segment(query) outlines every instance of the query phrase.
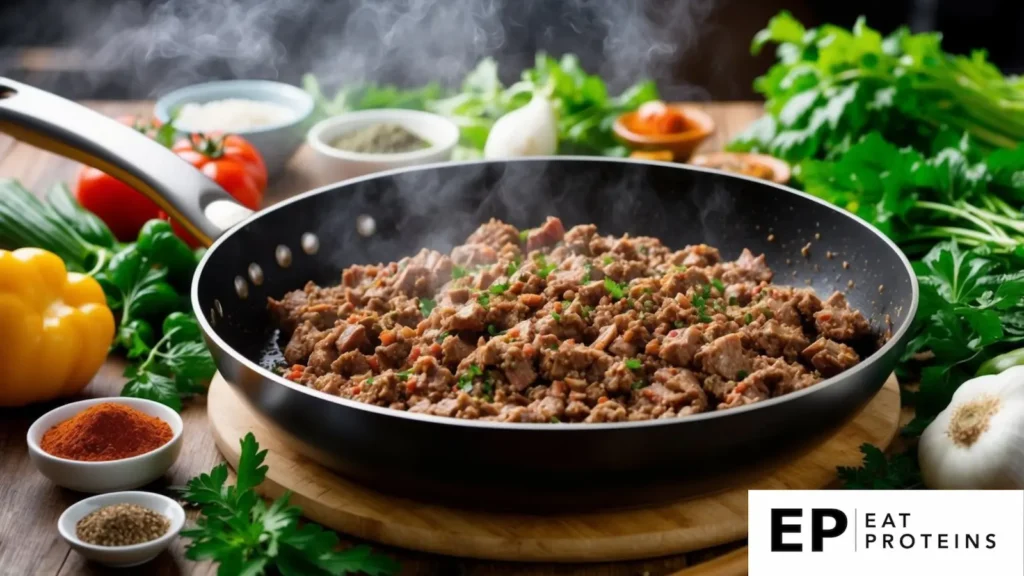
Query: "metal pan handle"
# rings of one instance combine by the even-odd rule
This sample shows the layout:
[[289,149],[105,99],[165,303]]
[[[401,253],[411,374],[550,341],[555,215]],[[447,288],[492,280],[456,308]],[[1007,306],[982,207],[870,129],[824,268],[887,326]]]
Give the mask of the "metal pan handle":
[[100,169],[138,190],[154,201],[159,207],[184,225],[191,234],[208,246],[222,232],[253,212],[236,202],[221,187],[169,150],[132,128],[76,103],[42,90],[0,77],[0,131],[20,140]]

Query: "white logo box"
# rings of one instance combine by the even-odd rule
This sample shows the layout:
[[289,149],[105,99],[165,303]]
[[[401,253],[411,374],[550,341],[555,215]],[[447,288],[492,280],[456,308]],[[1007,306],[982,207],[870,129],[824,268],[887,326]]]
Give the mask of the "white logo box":
[[1024,491],[780,491],[749,491],[749,576],[880,576],[888,574],[919,574],[923,576],[1024,576]]

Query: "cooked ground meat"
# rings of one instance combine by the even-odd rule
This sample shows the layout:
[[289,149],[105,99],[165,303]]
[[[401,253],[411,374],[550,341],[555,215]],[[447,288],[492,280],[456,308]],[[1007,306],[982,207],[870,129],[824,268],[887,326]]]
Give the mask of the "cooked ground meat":
[[600,236],[592,224],[565,229],[561,221],[551,217],[538,228],[522,231],[495,219],[483,225],[448,256],[429,249],[394,263],[350,267],[342,272],[339,286],[322,288],[311,283],[268,304],[288,342],[283,350],[294,380],[323,392],[389,408],[451,417],[518,422],[610,422],[675,417],[745,405],[800,390],[854,366],[874,345],[868,320],[838,292],[822,302],[812,289],[777,286],[763,256],[744,250],[735,261],[723,261],[718,249],[702,244],[673,251],[654,238]]

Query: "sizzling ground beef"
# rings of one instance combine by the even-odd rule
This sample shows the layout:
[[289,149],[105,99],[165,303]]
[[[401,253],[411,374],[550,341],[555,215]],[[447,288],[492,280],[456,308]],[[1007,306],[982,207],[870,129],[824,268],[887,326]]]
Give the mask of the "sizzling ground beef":
[[428,249],[396,263],[350,267],[342,272],[339,286],[324,288],[311,284],[268,303],[288,341],[284,351],[291,379],[323,392],[389,408],[451,417],[518,422],[608,422],[676,417],[745,405],[805,388],[856,365],[873,338],[867,320],[838,292],[822,302],[812,289],[775,286],[764,258],[744,250],[736,261],[722,261],[717,249],[703,244],[672,251],[655,238],[599,236],[594,225],[580,225],[566,231],[559,219],[550,218],[538,228],[521,231],[495,219],[483,225],[448,256]]

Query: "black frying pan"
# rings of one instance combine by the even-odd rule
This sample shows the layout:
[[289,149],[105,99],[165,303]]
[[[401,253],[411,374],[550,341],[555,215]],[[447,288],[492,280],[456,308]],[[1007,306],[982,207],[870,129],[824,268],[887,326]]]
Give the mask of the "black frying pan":
[[[787,187],[715,171],[660,163],[588,158],[542,158],[503,162],[452,163],[384,173],[316,189],[250,216],[215,185],[172,154],[127,127],[50,94],[0,79],[0,129],[110,171],[148,193],[172,214],[189,220],[193,234],[215,241],[197,270],[191,298],[221,373],[252,406],[308,456],[370,486],[403,495],[466,506],[537,511],[635,506],[726,487],[817,443],[847,421],[878,392],[902,352],[919,295],[909,262],[889,240],[852,215]],[[537,226],[548,214],[560,217],[567,226],[594,222],[602,233],[655,235],[672,248],[703,242],[720,248],[724,258],[735,258],[744,247],[766,255],[779,284],[812,285],[823,297],[835,290],[846,291],[851,305],[864,311],[879,332],[891,321],[892,339],[855,368],[808,389],[745,407],[669,420],[606,424],[514,424],[459,420],[390,410],[322,394],[286,380],[260,366],[276,343],[266,307],[267,296],[277,298],[311,280],[323,285],[338,283],[340,269],[353,263],[391,262],[426,246],[444,251],[463,240],[480,223],[494,216],[520,227]],[[800,254],[810,242],[810,257]]]

